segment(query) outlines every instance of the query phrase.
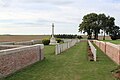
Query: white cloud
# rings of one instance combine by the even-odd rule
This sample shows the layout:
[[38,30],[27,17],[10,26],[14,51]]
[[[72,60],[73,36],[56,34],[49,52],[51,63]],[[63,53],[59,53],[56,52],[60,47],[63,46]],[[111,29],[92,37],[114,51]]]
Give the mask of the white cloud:
[[[55,28],[56,33],[71,33],[75,34],[78,33],[78,26],[81,21],[83,16],[86,14],[93,12],[100,13],[104,13],[111,16],[115,17],[117,26],[118,25],[120,25],[120,20],[119,16],[120,12],[120,2],[117,0],[90,0],[92,1],[88,0],[52,0],[0,0],[0,33],[12,33],[28,34],[39,33],[46,34],[50,34],[51,28],[51,23],[55,22]],[[27,29],[29,29],[29,31],[24,31]],[[19,30],[18,28],[19,26]]]

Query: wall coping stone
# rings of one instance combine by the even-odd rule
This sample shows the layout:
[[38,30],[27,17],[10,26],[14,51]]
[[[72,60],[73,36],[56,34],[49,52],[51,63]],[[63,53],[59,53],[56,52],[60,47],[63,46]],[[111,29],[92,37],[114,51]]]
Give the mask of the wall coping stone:
[[27,50],[34,47],[40,47],[42,50],[44,47],[44,45],[42,44],[35,44],[37,45],[25,46],[14,48],[4,50],[0,50],[0,55],[12,54],[12,53],[20,51],[26,50],[27,47]]

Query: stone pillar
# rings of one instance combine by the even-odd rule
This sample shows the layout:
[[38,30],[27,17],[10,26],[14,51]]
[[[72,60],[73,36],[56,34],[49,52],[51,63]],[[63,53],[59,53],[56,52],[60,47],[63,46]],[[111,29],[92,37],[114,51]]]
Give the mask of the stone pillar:
[[50,40],[50,44],[48,45],[54,45],[58,44],[55,38],[54,37],[54,23],[52,23],[52,36]]
[[52,23],[52,37],[54,37],[54,23]]

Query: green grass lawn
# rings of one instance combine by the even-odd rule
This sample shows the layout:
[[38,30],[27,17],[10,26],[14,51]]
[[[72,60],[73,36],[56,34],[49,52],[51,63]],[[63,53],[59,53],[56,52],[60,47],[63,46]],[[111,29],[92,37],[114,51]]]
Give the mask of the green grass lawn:
[[54,46],[45,46],[45,53],[46,59],[40,62],[35,63],[35,64],[24,69],[4,79],[5,80],[114,80],[110,71],[114,69],[116,66],[117,65],[113,62],[105,55],[98,49],[98,60],[100,61],[95,62],[91,62],[87,60],[87,44],[86,42],[82,42],[64,52],[60,55],[54,55]]
[[120,44],[120,39],[118,40],[101,40],[105,42],[110,42],[116,44]]

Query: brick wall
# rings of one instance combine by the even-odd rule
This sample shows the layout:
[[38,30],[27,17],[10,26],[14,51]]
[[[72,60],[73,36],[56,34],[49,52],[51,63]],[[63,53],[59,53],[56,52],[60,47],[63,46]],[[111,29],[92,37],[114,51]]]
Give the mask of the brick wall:
[[99,42],[99,47],[105,54],[106,52],[106,42],[100,41]]
[[40,45],[25,46],[17,48],[10,49],[6,50],[1,50],[0,53],[0,77],[4,77],[11,74],[12,73],[16,72],[16,71],[21,69],[36,62],[44,59],[43,48],[44,50],[44,45],[40,44],[42,45],[38,44]]
[[114,61],[118,64],[120,64],[120,59],[119,61],[120,57],[119,54],[120,56],[120,47],[119,49],[120,46],[110,43],[106,43],[106,54]]
[[115,62],[118,64],[120,64],[120,45],[117,45],[112,43],[100,41],[95,40],[93,41],[103,52]]

